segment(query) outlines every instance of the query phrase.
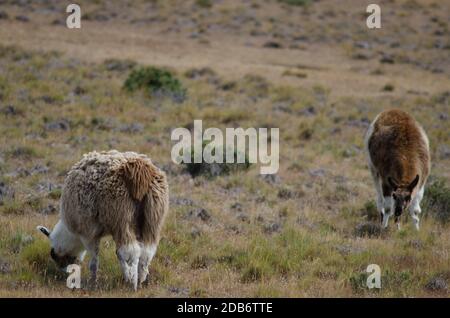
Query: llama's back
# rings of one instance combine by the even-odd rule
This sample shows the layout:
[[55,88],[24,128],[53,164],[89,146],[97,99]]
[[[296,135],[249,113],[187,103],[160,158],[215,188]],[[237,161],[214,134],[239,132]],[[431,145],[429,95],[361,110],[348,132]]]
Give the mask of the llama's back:
[[368,137],[367,144],[371,162],[377,171],[382,171],[386,175],[392,176],[401,182],[411,182],[418,171],[421,176],[421,184],[425,183],[429,170],[429,160],[428,139],[424,131],[414,118],[404,111],[393,109],[381,113],[374,122],[371,128],[371,135]]
[[[142,237],[143,227],[147,226],[144,218],[140,215],[153,206],[159,207],[154,201],[153,197],[168,197],[168,189],[165,174],[153,165],[150,159],[143,155],[132,152],[107,151],[109,152],[92,152],[87,154],[76,164],[72,168],[68,174],[63,191],[61,207],[61,216],[72,231],[83,236],[94,237],[110,234],[120,241],[125,242],[137,236]],[[153,231],[152,238],[159,235],[159,227]],[[167,210],[164,198],[163,210]]]

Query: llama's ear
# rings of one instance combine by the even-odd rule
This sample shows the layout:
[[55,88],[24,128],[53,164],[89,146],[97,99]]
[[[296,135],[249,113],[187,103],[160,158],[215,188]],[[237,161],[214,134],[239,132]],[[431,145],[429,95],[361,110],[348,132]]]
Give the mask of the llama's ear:
[[50,232],[46,227],[42,226],[37,226],[37,229],[42,232],[42,233],[48,237],[49,237],[50,233]]
[[409,190],[412,192],[415,187],[417,186],[419,179],[419,175],[415,175],[417,176],[415,178],[408,187],[408,191]]
[[390,177],[388,177],[388,182],[391,187],[395,190],[398,188],[398,184]]

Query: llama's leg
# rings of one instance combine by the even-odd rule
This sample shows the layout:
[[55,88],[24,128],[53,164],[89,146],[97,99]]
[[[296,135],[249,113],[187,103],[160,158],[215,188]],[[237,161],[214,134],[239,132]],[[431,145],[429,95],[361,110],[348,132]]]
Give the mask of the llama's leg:
[[377,194],[377,198],[376,202],[378,213],[379,211],[380,219],[381,223],[383,223],[385,212],[385,208],[384,197],[382,196],[383,195]]
[[86,250],[85,250],[81,252],[78,257],[81,264],[83,262],[86,254]]
[[379,212],[380,218],[380,222],[383,223],[385,211],[385,207],[384,198],[382,193],[381,182],[379,177],[378,177],[376,172],[373,167],[370,166],[370,171],[372,175],[377,194],[376,204],[377,206],[377,211]]
[[419,214],[421,213],[421,209],[420,204],[424,194],[424,187],[422,187],[419,191],[416,196],[411,203],[409,210],[413,223],[416,229],[418,230],[420,229],[419,222],[420,224]]
[[134,242],[129,244],[120,246],[117,250],[116,253],[121,265],[124,276],[126,281],[132,285],[134,290],[137,290],[138,280],[138,268],[140,253],[141,255],[140,248],[138,242]]
[[[377,209],[380,215],[380,220],[383,228],[386,228],[388,225],[389,217],[391,216],[391,212],[392,210],[390,209],[391,203],[391,198],[389,197],[384,197],[381,183],[381,179],[375,175],[375,172],[371,172],[374,176],[374,182],[376,187],[377,195]],[[386,209],[390,210],[388,211],[390,212],[386,213]]]
[[391,197],[386,196],[386,197],[383,198],[384,206],[384,210],[388,209],[390,211],[386,213],[386,210],[383,216],[383,220],[382,225],[383,228],[387,228],[389,219],[393,214],[394,208],[393,206],[394,202]]
[[97,281],[97,275],[99,264],[98,256],[99,252],[99,245],[100,241],[99,239],[95,239],[90,241],[83,239],[82,238],[82,242],[86,249],[90,255],[89,267],[90,273],[90,277],[88,283],[90,287],[94,287]]
[[[418,214],[421,212],[417,212],[412,209],[410,209],[410,215],[412,219],[412,221],[417,231],[418,230],[420,229],[420,224],[419,226],[420,220]],[[420,207],[419,208],[420,210]]]
[[157,244],[155,243],[153,244],[149,244],[147,245],[141,244],[141,252],[139,260],[138,270],[139,280],[139,286],[143,285],[142,284],[147,278],[149,272],[148,268],[156,252],[157,248]]

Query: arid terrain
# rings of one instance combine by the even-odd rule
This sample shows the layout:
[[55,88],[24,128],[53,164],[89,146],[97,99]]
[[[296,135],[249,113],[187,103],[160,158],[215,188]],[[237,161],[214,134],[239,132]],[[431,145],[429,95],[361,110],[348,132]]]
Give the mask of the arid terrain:
[[[0,297],[444,297],[450,297],[450,1],[429,0],[380,0],[383,28],[370,30],[366,25],[366,6],[374,1],[344,0],[174,0],[78,1],[82,11],[81,29],[66,28],[67,2],[52,0],[0,0]],[[170,187],[170,209],[157,254],[152,263],[149,284],[134,294],[123,282],[112,239],[102,240],[98,289],[69,290],[65,284],[66,275],[57,269],[49,257],[49,241],[35,229],[41,224],[52,228],[58,219],[59,201],[66,172],[86,151],[112,149],[145,153],[167,173]],[[408,111],[422,124],[430,139],[432,169],[424,199],[420,232],[416,231],[405,213],[401,231],[391,222],[388,229],[381,229],[375,205],[375,191],[363,147],[364,135],[371,121],[380,111],[394,107]],[[202,119],[204,127],[280,128],[280,169],[276,175],[260,175],[258,165],[213,177],[206,175],[191,176],[186,166],[171,162],[171,131],[178,127],[192,128],[194,119]],[[123,89],[131,71],[150,66],[167,70],[180,82],[187,95],[183,98]],[[369,290],[366,285],[368,264],[380,265],[382,288]],[[83,285],[88,277],[87,261],[82,266]]]

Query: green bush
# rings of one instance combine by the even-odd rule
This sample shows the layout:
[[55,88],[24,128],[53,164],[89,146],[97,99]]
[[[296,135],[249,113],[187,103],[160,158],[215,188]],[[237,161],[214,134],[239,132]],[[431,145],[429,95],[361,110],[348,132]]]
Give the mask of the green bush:
[[285,3],[289,5],[298,6],[305,6],[311,3],[311,0],[279,0],[279,2]]
[[[185,163],[187,171],[191,174],[192,177],[196,177],[202,175],[209,177],[214,177],[222,175],[227,175],[233,172],[240,170],[247,170],[250,166],[250,162],[246,153],[244,163],[237,163],[238,150],[235,147],[234,152],[234,163],[226,163],[226,150],[223,151],[223,163],[207,163],[203,161],[202,163],[194,163],[194,149],[192,145],[191,152],[191,163]],[[202,152],[208,143],[204,142],[202,148]],[[184,151],[189,151],[188,149]]]
[[212,6],[212,1],[210,0],[196,0],[196,4],[200,7],[205,8],[211,8]]
[[380,214],[377,209],[376,203],[374,201],[370,200],[371,201],[367,201],[364,205],[361,212],[363,216],[366,216],[368,221],[376,221],[374,222],[380,221]]
[[172,73],[167,70],[151,67],[142,67],[134,70],[130,73],[124,84],[124,87],[127,91],[132,92],[142,89],[146,91],[151,96],[167,96],[171,97],[175,100],[180,102],[184,100],[186,96],[186,90],[181,83]]
[[441,223],[448,223],[450,220],[450,188],[442,178],[436,179],[431,178],[426,187],[424,197],[422,209],[424,212],[431,215]]

